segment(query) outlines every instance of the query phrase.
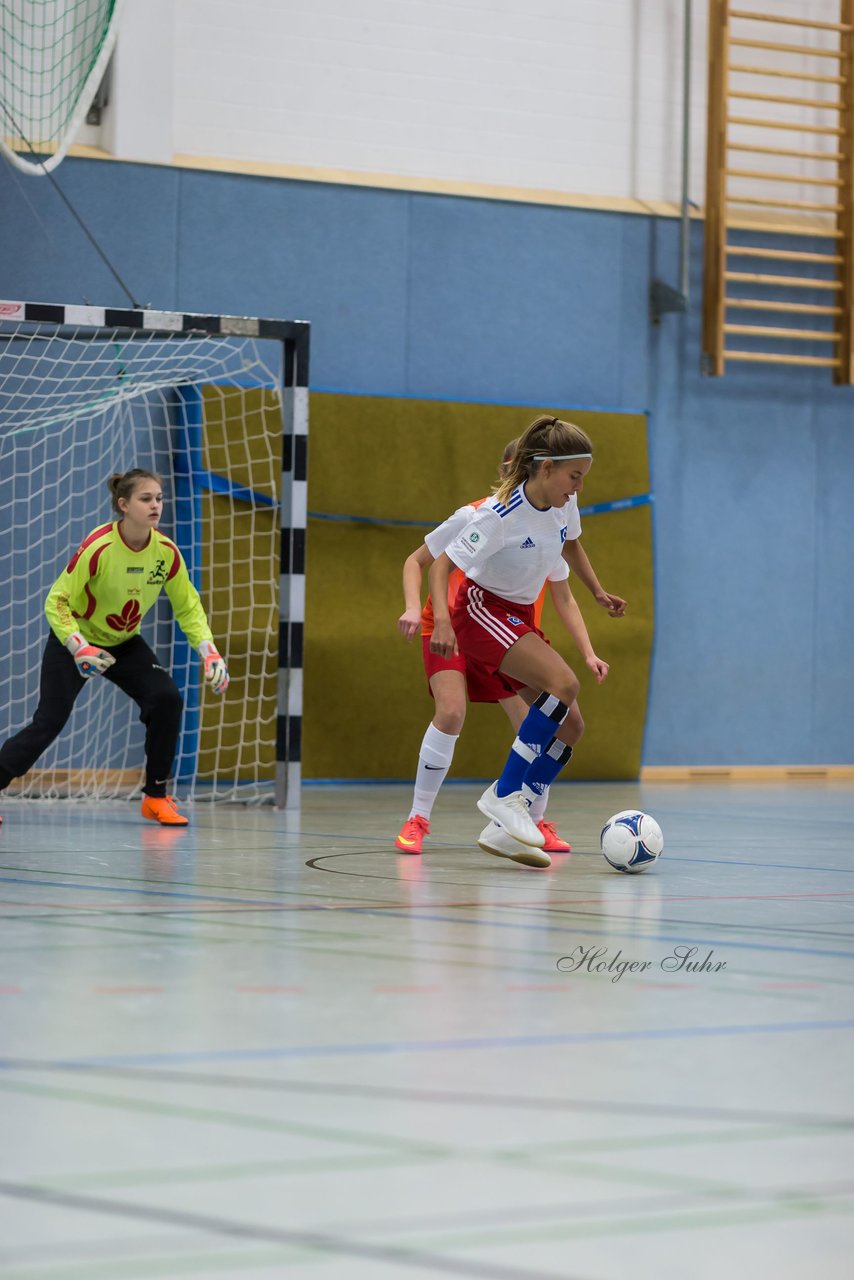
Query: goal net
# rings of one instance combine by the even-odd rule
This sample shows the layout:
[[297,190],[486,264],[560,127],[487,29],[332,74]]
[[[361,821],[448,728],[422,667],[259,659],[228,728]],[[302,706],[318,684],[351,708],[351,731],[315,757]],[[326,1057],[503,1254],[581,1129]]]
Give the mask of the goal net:
[[[174,621],[165,592],[143,622],[143,634],[182,689],[185,710],[174,774],[176,792],[184,798],[273,799],[280,804],[298,804],[302,681],[308,325],[288,322],[0,302],[0,687],[0,742],[29,723],[37,703],[42,652],[49,631],[43,608],[47,592],[86,535],[113,518],[106,478],[137,466],[151,468],[163,479],[164,513],[160,528],[180,547],[230,671],[230,688],[223,699],[205,689],[201,664]],[[65,730],[26,777],[12,784],[8,795],[112,797],[137,793],[142,781],[144,731],[133,703],[106,680],[92,678],[81,692]]]
[[59,164],[83,121],[109,62],[117,34],[123,0],[0,0],[0,148],[17,168],[32,174],[48,172]]

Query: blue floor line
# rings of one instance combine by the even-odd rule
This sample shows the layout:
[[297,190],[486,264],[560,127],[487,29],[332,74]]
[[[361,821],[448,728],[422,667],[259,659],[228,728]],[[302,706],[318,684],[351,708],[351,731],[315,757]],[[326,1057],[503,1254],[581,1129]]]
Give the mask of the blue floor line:
[[[560,1034],[509,1037],[495,1036],[441,1040],[376,1042],[272,1047],[265,1049],[240,1049],[111,1055],[85,1058],[51,1059],[39,1064],[46,1067],[84,1070],[88,1067],[131,1066],[233,1061],[258,1061],[295,1058],[452,1051],[592,1044],[600,1043],[733,1036],[830,1032],[854,1029],[854,1019],[781,1023],[657,1028],[607,1031],[583,1031]],[[0,1058],[0,1070],[27,1070],[15,1059]]]
[[[22,884],[41,887],[58,887],[93,892],[162,897],[185,900],[206,901],[246,905],[279,906],[283,907],[290,904],[268,900],[246,899],[168,890],[151,889],[147,888],[140,889],[69,881],[63,882],[48,880],[38,880],[22,877],[0,876],[0,882]],[[311,909],[322,910],[319,906]]]
[[726,859],[715,859],[690,856],[684,861],[717,865],[759,867],[763,869],[781,869],[794,871],[821,872],[830,872],[844,874],[854,874],[854,867],[825,867],[812,865],[792,864],[780,864],[765,862],[758,863],[744,860]]

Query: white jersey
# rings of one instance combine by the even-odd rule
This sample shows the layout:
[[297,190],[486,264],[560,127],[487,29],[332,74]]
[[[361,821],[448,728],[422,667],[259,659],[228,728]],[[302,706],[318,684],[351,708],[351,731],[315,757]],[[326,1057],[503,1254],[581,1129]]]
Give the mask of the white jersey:
[[[526,498],[523,485],[515,489],[505,504],[491,498],[478,508],[452,542],[443,549],[468,578],[489,592],[511,602],[529,605],[535,602],[546,579],[561,580],[568,576],[568,566],[561,553],[564,541],[577,539],[582,531],[576,495],[564,507],[539,510]],[[455,520],[466,508],[460,508],[450,520]]]
[[471,520],[478,508],[471,504],[467,504],[457,509],[451,516],[425,536],[424,542],[434,559],[438,558],[458,536]]

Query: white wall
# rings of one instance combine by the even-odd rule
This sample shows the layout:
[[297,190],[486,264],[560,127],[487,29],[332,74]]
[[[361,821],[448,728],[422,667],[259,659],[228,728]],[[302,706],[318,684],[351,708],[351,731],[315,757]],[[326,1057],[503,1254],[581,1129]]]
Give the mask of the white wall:
[[[188,70],[176,102],[175,147],[178,152],[483,183],[612,195],[671,196],[679,189],[670,117],[679,110],[682,0],[255,0],[184,0],[178,6],[178,62]],[[702,31],[698,31],[697,62],[704,62]],[[639,121],[632,104],[641,103]]]
[[[651,200],[679,199],[684,0],[157,0],[127,0],[130,13],[120,38],[117,110],[146,118],[145,129],[105,122],[100,139],[127,159],[157,159],[170,150],[179,155],[476,183]],[[690,197],[703,204],[707,0],[693,0]],[[151,40],[139,40],[139,10],[148,10],[148,22],[173,43],[173,57],[158,60],[165,95],[172,98],[170,123],[145,92],[121,97],[122,61],[151,58]],[[751,0],[750,8],[837,20],[838,0]],[[826,32],[741,23],[741,34],[820,47],[833,40]],[[740,77],[742,88],[801,96],[826,96],[833,87],[764,77]],[[836,123],[835,113],[745,102],[740,113]],[[835,74],[836,62],[743,50],[739,61],[763,61]],[[780,132],[774,140],[794,148],[817,145],[800,134]],[[780,160],[738,157],[742,167],[780,169]],[[825,192],[786,186],[780,193],[796,198],[828,198]],[[786,160],[785,170],[809,176],[811,162]],[[160,155],[151,140],[152,125],[161,135]]]

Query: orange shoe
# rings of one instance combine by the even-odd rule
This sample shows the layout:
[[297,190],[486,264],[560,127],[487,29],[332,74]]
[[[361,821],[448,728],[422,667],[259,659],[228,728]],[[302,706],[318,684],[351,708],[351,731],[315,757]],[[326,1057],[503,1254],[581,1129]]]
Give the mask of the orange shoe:
[[545,838],[544,851],[550,853],[567,853],[571,852],[571,845],[559,837],[556,828],[554,824],[543,820],[536,824],[539,830]]
[[430,827],[429,821],[419,815],[414,815],[405,822],[395,842],[397,849],[402,852],[409,854],[420,854],[422,850],[422,843],[424,836],[429,835]]
[[182,827],[188,825],[188,819],[179,813],[174,797],[154,797],[143,795],[141,807],[141,813],[143,817],[167,826],[178,826]]

